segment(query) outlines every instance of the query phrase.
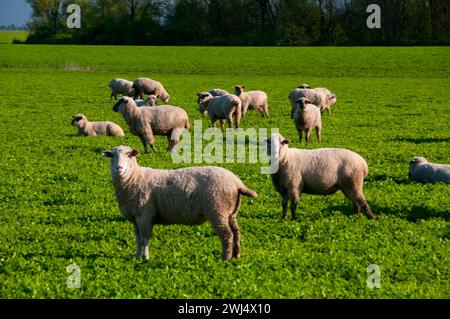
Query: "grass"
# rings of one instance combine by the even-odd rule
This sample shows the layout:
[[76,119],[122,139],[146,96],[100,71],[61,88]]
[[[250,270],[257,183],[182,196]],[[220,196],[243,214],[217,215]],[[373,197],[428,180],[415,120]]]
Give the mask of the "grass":
[[0,30],[0,44],[12,44],[14,40],[16,40],[25,41],[27,38],[29,33],[27,31],[13,30]]
[[[413,156],[422,155],[435,162],[450,163],[450,113],[449,48],[245,48],[21,46],[0,45],[0,85],[2,89],[0,127],[3,150],[0,154],[0,235],[2,242],[0,253],[0,298],[450,298],[449,268],[450,254],[450,187],[444,184],[424,185],[408,181],[408,163]],[[297,142],[295,128],[289,118],[288,92],[301,83],[330,88],[338,97],[332,116],[324,115],[322,147],[345,147],[360,153],[368,162],[370,172],[365,184],[365,194],[378,219],[354,218],[350,204],[341,193],[325,197],[304,195],[299,206],[296,221],[281,222],[281,202],[268,177],[260,174],[260,164],[220,164],[232,171],[260,195],[256,200],[244,198],[238,219],[242,234],[242,259],[228,263],[221,261],[221,243],[210,226],[156,226],[150,245],[150,262],[144,263],[134,261],[134,237],[132,227],[119,213],[110,180],[109,163],[98,152],[122,144],[142,149],[139,139],[132,136],[120,115],[112,112],[107,83],[113,77],[134,78],[146,75],[162,81],[172,96],[171,103],[185,107],[192,121],[201,118],[195,106],[195,92],[215,87],[230,89],[234,83],[244,83],[248,89],[263,89],[269,94],[271,118],[265,120],[253,111],[243,121],[243,127],[280,128],[281,133],[294,141],[292,147],[306,147]],[[120,139],[76,137],[69,116],[80,112],[93,120],[112,120],[125,128],[126,136]],[[158,155],[141,155],[140,165],[162,168],[186,166],[172,163],[170,155],[162,152]],[[66,266],[77,263],[81,269],[81,289],[68,289]],[[367,289],[367,267],[372,263],[381,267],[381,289]],[[166,148],[166,138],[158,137],[157,148]],[[208,119],[203,119],[203,127],[209,127]],[[312,148],[320,147],[313,138]]]

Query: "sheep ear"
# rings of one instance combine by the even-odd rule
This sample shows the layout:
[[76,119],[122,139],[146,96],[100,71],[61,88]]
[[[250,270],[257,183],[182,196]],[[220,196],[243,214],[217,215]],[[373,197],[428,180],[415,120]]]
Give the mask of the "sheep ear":
[[104,150],[106,151],[102,151],[101,154],[103,156],[110,158],[114,157],[113,156],[112,152],[110,151]]
[[283,140],[281,143],[281,145],[286,145],[284,144],[289,145],[291,141],[287,139]]
[[129,152],[129,156],[132,157],[137,157],[140,153],[140,151],[136,149],[133,149],[133,150]]

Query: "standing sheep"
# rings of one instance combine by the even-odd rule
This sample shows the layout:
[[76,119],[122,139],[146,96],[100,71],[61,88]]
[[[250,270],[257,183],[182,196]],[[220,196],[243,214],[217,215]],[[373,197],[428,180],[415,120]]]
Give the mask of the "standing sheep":
[[311,104],[309,100],[305,98],[300,98],[297,102],[297,107],[294,113],[293,118],[294,123],[297,129],[300,143],[302,139],[302,132],[304,129],[306,136],[306,144],[310,143],[312,130],[315,129],[317,137],[319,144],[321,141],[321,130],[322,126],[321,115],[320,110],[315,105]]
[[111,159],[111,173],[117,201],[121,212],[134,226],[136,241],[136,258],[149,259],[148,243],[155,224],[172,224],[199,225],[209,220],[222,241],[223,259],[230,261],[233,257],[240,258],[240,232],[237,221],[237,216],[241,201],[241,195],[256,198],[257,194],[245,186],[240,179],[228,170],[218,167],[195,167],[172,170],[159,170],[139,166],[136,159],[140,152],[124,146],[120,146],[110,151],[103,151],[102,155]]
[[144,99],[144,94],[153,95],[160,99],[165,103],[169,102],[170,96],[164,87],[160,82],[147,78],[137,78],[133,83],[133,88],[135,92],[134,98],[140,97],[140,99]]
[[269,116],[268,105],[268,101],[267,94],[262,91],[252,91],[244,92],[245,86],[239,85],[234,86],[235,94],[237,96],[241,99],[242,105],[242,116],[246,116],[245,115],[248,109],[255,109],[259,111],[262,115],[262,116],[267,118]]
[[414,181],[425,183],[434,183],[441,182],[445,183],[450,184],[450,165],[446,164],[441,164],[429,163],[427,159],[423,157],[414,157],[410,162],[409,178]]
[[120,126],[112,122],[107,121],[99,122],[89,122],[87,118],[82,114],[77,114],[73,116],[71,122],[72,126],[76,126],[78,129],[78,136],[91,136],[95,137],[99,135],[105,135],[117,137],[123,137],[125,134]]
[[124,79],[118,78],[114,78],[116,79],[111,80],[109,84],[109,88],[110,87],[112,91],[111,96],[111,101],[113,98],[117,101],[117,94],[122,94],[128,96],[132,96],[134,95],[132,85],[133,87],[133,82]]
[[362,207],[368,219],[374,218],[363,194],[363,187],[364,179],[368,174],[368,167],[366,161],[358,154],[345,149],[320,149],[312,150],[290,149],[288,145],[291,142],[279,134],[274,133],[267,141],[267,151],[271,159],[271,165],[278,165],[278,171],[271,175],[272,182],[276,191],[282,195],[282,218],[286,220],[288,200],[291,202],[291,211],[292,219],[295,220],[295,212],[302,193],[318,195],[328,195],[333,194],[340,189],[353,204],[355,215],[359,215]]
[[225,90],[221,89],[211,89],[213,90],[208,91],[213,97],[226,95],[231,94]]
[[216,120],[220,120],[222,129],[222,131],[224,130],[225,120],[227,120],[229,129],[233,127],[233,116],[234,118],[236,128],[240,128],[240,124],[242,105],[241,100],[235,95],[230,94],[222,96],[213,97],[209,92],[202,92],[197,94],[198,98],[197,102],[199,107],[199,111],[204,117],[207,113],[209,116],[213,127],[215,127]]
[[292,90],[289,95],[288,98],[291,104],[291,118],[293,118],[293,114],[296,108],[296,102],[302,97],[307,98],[313,104],[320,108],[321,112],[322,112],[326,109],[329,114],[331,114],[331,107],[336,101],[336,96],[327,89],[323,88],[318,88],[312,89],[304,87],[306,88],[297,88]]
[[170,152],[179,141],[182,131],[189,128],[189,119],[187,113],[179,107],[167,105],[163,105],[156,108],[150,107],[138,107],[132,98],[127,97],[123,97],[113,106],[113,111],[120,112],[127,123],[132,133],[140,138],[144,146],[145,152],[148,153],[147,144],[149,144],[153,151],[157,153],[154,143],[154,135],[158,135],[167,136],[169,144],[168,151]]

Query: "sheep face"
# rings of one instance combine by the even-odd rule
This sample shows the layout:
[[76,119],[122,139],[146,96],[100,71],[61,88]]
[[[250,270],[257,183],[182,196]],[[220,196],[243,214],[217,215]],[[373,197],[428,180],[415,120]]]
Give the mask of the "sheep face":
[[73,126],[77,126],[87,119],[86,118],[83,114],[79,114],[72,116],[72,118],[71,125]]
[[238,96],[244,92],[245,86],[241,85],[236,85],[232,88],[234,88],[235,94],[236,95]]
[[128,147],[120,146],[115,148],[111,151],[106,150],[101,152],[102,155],[111,159],[111,173],[114,178],[122,179],[126,178],[129,174],[130,168],[138,164],[135,157],[139,155],[139,151]]
[[336,103],[337,99],[335,94],[331,94],[333,95],[328,99],[328,105],[330,105],[330,106]]
[[214,98],[209,92],[199,92],[201,93],[197,93],[198,99],[197,101],[198,105],[198,109],[200,113],[204,116],[207,114],[207,106],[209,101]]
[[297,107],[300,111],[304,110],[305,105],[310,104],[312,103],[307,99],[308,98],[303,97],[299,99],[295,102],[297,103]]
[[418,165],[428,164],[428,160],[426,158],[422,157],[415,157],[410,161],[409,178],[412,178],[413,171],[415,170]]
[[305,83],[301,85],[297,88],[302,89],[310,89],[310,86],[307,84]]
[[157,98],[158,100],[157,96],[153,95],[151,95],[147,97],[144,103],[145,106],[153,106],[157,105]]
[[118,102],[113,106],[113,111],[116,112],[122,112],[126,108],[130,101],[134,101],[132,98],[123,96],[125,97],[120,98]]
[[277,133],[273,133],[270,138],[264,140],[263,142],[266,142],[267,146],[267,155],[272,158],[272,154],[276,157],[279,155],[280,151],[283,147],[287,147],[288,144],[290,144],[290,141],[282,136],[281,134]]

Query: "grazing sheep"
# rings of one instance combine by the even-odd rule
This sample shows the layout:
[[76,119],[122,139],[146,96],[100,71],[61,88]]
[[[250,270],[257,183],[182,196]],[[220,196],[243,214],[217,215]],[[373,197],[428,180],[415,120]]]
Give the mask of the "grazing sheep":
[[170,96],[164,87],[160,82],[147,78],[137,78],[133,83],[133,88],[135,91],[134,99],[140,97],[140,99],[144,99],[144,94],[153,95],[160,99],[165,103],[169,102]]
[[157,97],[154,95],[149,95],[145,100],[139,99],[134,99],[135,103],[136,101],[137,106],[148,106],[152,107],[157,105]]
[[140,138],[144,146],[145,152],[148,153],[147,144],[149,144],[154,152],[157,153],[154,143],[154,135],[158,135],[167,136],[169,144],[168,151],[170,152],[179,141],[182,131],[189,128],[189,119],[187,113],[179,107],[167,105],[163,105],[156,108],[150,107],[138,107],[132,98],[127,97],[123,97],[114,105],[113,110],[116,112],[120,112],[127,123],[132,133]]
[[450,184],[450,165],[446,164],[441,164],[429,163],[427,159],[423,157],[414,157],[410,162],[409,178],[415,181],[423,183],[434,183],[441,182],[445,183]]
[[140,151],[123,146],[119,146],[110,151],[103,151],[102,155],[111,158],[111,173],[117,201],[121,212],[134,226],[136,241],[136,258],[149,259],[148,243],[155,224],[172,224],[199,225],[209,220],[222,241],[223,258],[228,261],[235,257],[240,258],[240,232],[237,221],[237,214],[239,210],[241,199],[241,195],[256,198],[257,194],[245,186],[241,180],[228,170],[218,167],[195,167],[172,170],[160,170],[138,166],[136,158]]
[[244,92],[245,86],[239,85],[234,86],[235,94],[237,96],[241,99],[242,105],[242,116],[246,116],[245,115],[248,109],[256,109],[261,113],[263,117],[269,117],[268,105],[268,101],[267,94],[262,91],[252,91]]
[[361,207],[363,208],[368,218],[373,218],[372,212],[363,195],[363,187],[364,179],[368,174],[368,167],[366,162],[360,155],[345,149],[320,149],[312,150],[290,149],[288,145],[290,142],[279,134],[274,133],[267,141],[267,151],[271,159],[272,164],[278,163],[278,171],[271,175],[272,182],[277,192],[281,194],[282,198],[283,219],[286,219],[287,207],[288,201],[291,200],[291,209],[292,219],[295,219],[295,213],[297,205],[300,200],[302,193],[321,195],[329,195],[341,190],[348,199],[352,201],[355,214],[359,215]]
[[117,94],[122,94],[128,96],[132,96],[134,95],[132,85],[133,87],[133,82],[124,79],[118,78],[114,78],[116,79],[111,80],[109,84],[109,88],[110,87],[112,91],[111,96],[111,101],[113,98],[117,101]]
[[230,94],[222,96],[213,97],[209,92],[201,92],[197,94],[198,98],[197,102],[199,107],[199,112],[204,116],[208,113],[213,127],[215,127],[216,120],[220,120],[221,124],[222,130],[224,130],[225,120],[227,120],[229,128],[233,128],[233,117],[234,117],[236,129],[240,127],[240,123],[242,106],[241,100],[236,95]]
[[211,89],[213,90],[208,91],[213,97],[226,95],[231,94],[225,90],[221,89]]
[[119,137],[123,137],[125,134],[120,126],[112,122],[107,121],[99,122],[89,122],[85,115],[81,114],[77,114],[73,116],[71,122],[72,126],[76,126],[78,129],[78,136],[91,136],[95,137],[99,135],[105,135]]
[[321,115],[319,108],[311,103],[308,99],[303,97],[297,101],[297,107],[294,113],[293,118],[294,123],[297,129],[300,143],[302,139],[302,132],[304,129],[306,136],[306,144],[310,143],[312,130],[315,129],[317,137],[319,144],[321,141],[321,130],[322,126]]
[[317,88],[313,89],[305,88],[296,88],[291,91],[288,97],[290,101],[291,105],[291,118],[293,118],[293,114],[296,108],[296,102],[302,97],[307,98],[313,104],[319,107],[322,112],[326,109],[330,115],[331,113],[331,107],[336,101],[336,96],[328,90],[324,88]]

